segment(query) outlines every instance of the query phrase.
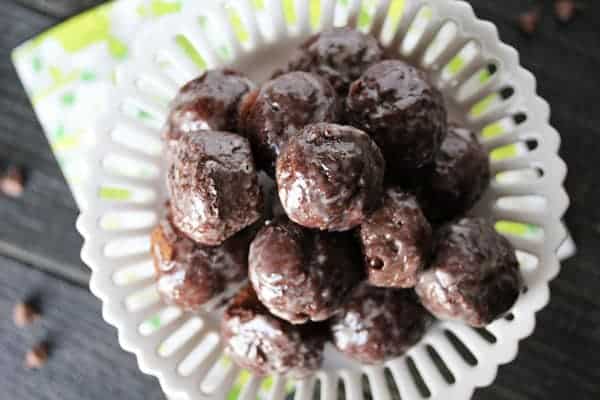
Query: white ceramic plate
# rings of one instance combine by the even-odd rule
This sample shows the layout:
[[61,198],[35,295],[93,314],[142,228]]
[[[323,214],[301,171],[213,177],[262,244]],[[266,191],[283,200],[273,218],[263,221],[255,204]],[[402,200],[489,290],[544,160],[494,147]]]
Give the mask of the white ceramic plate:
[[[549,124],[549,106],[535,94],[535,78],[519,65],[517,51],[500,42],[494,25],[477,19],[467,3],[450,0],[242,0],[225,2],[185,1],[183,13],[162,20],[139,33],[131,61],[116,76],[119,83],[112,108],[96,129],[99,140],[88,157],[93,183],[87,188],[78,227],[85,239],[82,257],[92,270],[91,291],[103,301],[103,317],[118,329],[121,347],[136,354],[142,371],[157,376],[167,395],[183,399],[266,398],[277,400],[293,395],[298,399],[309,399],[317,389],[323,400],[334,400],[342,390],[347,399],[389,399],[399,393],[402,399],[468,399],[475,388],[492,383],[499,365],[515,358],[519,340],[531,334],[535,324],[535,313],[549,301],[548,282],[560,271],[555,251],[566,234],[559,221],[569,203],[562,184],[567,169],[557,154],[560,138]],[[402,57],[428,71],[433,82],[444,92],[451,118],[475,130],[490,153],[493,182],[474,212],[496,220],[496,228],[508,237],[517,249],[528,291],[520,297],[509,318],[498,320],[481,332],[456,323],[438,322],[407,355],[373,368],[349,360],[328,346],[322,370],[311,378],[297,383],[280,376],[259,378],[238,369],[222,355],[218,333],[218,315],[209,313],[191,316],[161,302],[155,289],[148,235],[163,206],[165,191],[159,132],[165,118],[167,104],[181,85],[200,74],[202,70],[229,64],[260,81],[285,62],[293,48],[312,32],[349,23],[380,38],[384,45],[398,50]]]

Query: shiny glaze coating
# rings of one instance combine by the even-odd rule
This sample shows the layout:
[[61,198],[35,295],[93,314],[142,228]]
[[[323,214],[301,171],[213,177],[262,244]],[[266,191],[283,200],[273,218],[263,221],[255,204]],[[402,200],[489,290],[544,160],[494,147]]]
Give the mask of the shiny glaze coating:
[[424,216],[415,196],[398,188],[390,188],[385,191],[383,206],[371,215],[359,228],[359,233],[365,259],[365,266],[369,283],[376,286],[387,287],[409,288],[415,286],[417,277],[428,261],[432,243],[432,231],[429,223]]
[[351,83],[360,77],[363,72],[371,65],[383,59],[383,50],[377,40],[372,36],[350,28],[336,28],[315,35],[304,42],[292,57],[287,69],[291,71],[297,70],[311,72],[328,79],[340,96],[346,96]]
[[340,115],[340,104],[334,90],[327,80],[317,75],[301,72],[292,72],[280,76],[264,84],[259,91],[247,97],[242,106],[241,129],[250,140],[259,166],[273,176],[274,172],[276,159],[282,147],[289,138],[295,136],[306,125],[318,122],[336,122]]
[[208,131],[201,135],[185,134],[177,141],[173,158],[168,171],[167,183],[172,203],[173,221],[177,228],[196,242],[210,246],[219,245],[228,238],[259,219],[262,211],[262,197],[249,144],[245,138],[226,132]]
[[400,289],[391,289],[377,288],[364,284],[355,290],[350,299],[345,305],[342,312],[334,317],[330,323],[334,345],[343,353],[350,357],[367,364],[377,364],[402,355],[422,338],[432,321],[431,317],[415,298],[411,291]]
[[347,119],[350,124],[364,130],[372,136],[383,152],[388,166],[388,174],[393,174],[407,168],[412,169],[420,168],[432,162],[446,134],[446,121],[447,115],[442,95],[428,80],[423,72],[399,60],[389,60],[373,65],[350,87],[349,94],[346,101]]
[[287,220],[277,220],[266,225],[257,235],[250,247],[249,262],[249,274],[250,280],[259,298],[271,313],[294,324],[300,324],[309,321],[322,321],[333,315],[344,302],[347,295],[358,282],[362,276],[358,246],[352,239],[350,235],[337,233],[327,233],[305,229]]
[[171,104],[167,123],[164,133],[165,139],[169,142],[178,140],[182,133],[194,132],[199,133],[204,130],[219,131],[235,131],[238,126],[239,107],[242,99],[246,94],[255,88],[254,83],[239,73],[228,69],[209,70],[199,77],[189,82],[181,88]]
[[277,374],[285,374],[298,379],[303,378],[320,368],[325,338],[324,329],[318,325],[313,324],[299,325],[293,325],[270,314],[257,298],[252,288],[248,286],[239,291],[225,311],[221,323],[221,334],[224,344],[226,353],[241,367],[249,370],[258,375]]
[[433,314],[441,319],[460,320],[472,326],[484,326],[501,316],[511,308],[518,298],[522,283],[514,248],[508,240],[496,232],[492,224],[481,218],[464,218],[446,225],[436,233],[435,257],[430,267],[420,275],[415,289],[423,305]]
[[425,212],[429,219],[436,222],[448,221],[469,210],[480,198],[490,183],[490,168],[488,155],[473,133],[465,129],[451,126],[438,154],[435,159],[431,173],[428,179],[428,184],[423,187],[420,198]]
[[156,274],[157,288],[162,297],[167,303],[176,305],[187,311],[196,311],[203,305],[219,296],[228,288],[240,283],[247,278],[247,260],[250,243],[253,237],[252,232],[248,229],[241,232],[226,241],[221,246],[211,247],[197,244],[176,229],[169,215],[163,218],[151,233],[151,246]]
[[320,123],[306,127],[299,135],[291,138],[278,159],[276,177],[280,199],[283,207],[290,219],[303,226],[322,230],[341,231],[352,229],[358,225],[381,204],[385,163],[379,149],[373,140],[365,133],[353,127],[333,124]]

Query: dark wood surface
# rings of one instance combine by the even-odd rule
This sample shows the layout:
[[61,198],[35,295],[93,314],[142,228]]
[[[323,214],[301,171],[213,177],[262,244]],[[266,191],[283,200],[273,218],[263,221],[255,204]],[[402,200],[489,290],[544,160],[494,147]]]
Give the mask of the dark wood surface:
[[[79,259],[81,239],[74,229],[77,208],[9,60],[10,50],[61,19],[98,1],[94,0],[0,0],[0,166],[13,162],[25,166],[28,173],[26,191],[20,199],[0,198],[0,310],[4,320],[0,324],[0,399],[162,399],[157,382],[138,371],[133,357],[120,350],[114,330],[102,321],[99,302],[86,289],[88,272]],[[563,139],[562,154],[570,168],[566,184],[572,204],[565,218],[578,246],[578,255],[564,263],[561,274],[552,284],[551,302],[538,316],[537,328],[532,336],[521,343],[519,355],[513,363],[500,368],[498,378],[492,386],[477,391],[475,399],[600,399],[600,270],[597,266],[600,252],[600,186],[596,177],[598,170],[595,163],[600,153],[600,112],[596,111],[600,102],[600,1],[588,1],[585,10],[568,26],[557,23],[551,13],[551,0],[545,0],[546,10],[538,33],[529,39],[515,28],[515,17],[532,3],[521,0],[471,0],[477,14],[496,23],[503,40],[519,49],[523,64],[537,76],[540,94],[552,105],[552,123],[561,132]],[[30,330],[19,330],[10,323],[11,308],[15,301],[32,295],[38,298],[43,307],[44,319]],[[22,359],[29,345],[45,337],[52,343],[50,362],[44,370],[32,372],[22,368]]]
[[[0,249],[1,253],[73,279],[83,284],[87,280],[88,272],[81,262],[79,256],[82,241],[73,227],[78,213],[77,207],[60,171],[24,91],[17,78],[9,57],[12,49],[27,39],[58,22],[58,18],[46,15],[17,4],[11,0],[2,0],[0,8],[0,164],[13,163],[27,167],[27,186],[24,195],[16,200],[3,197],[0,201]],[[39,1],[48,4],[53,2]]]
[[[155,378],[143,374],[138,370],[134,356],[121,350],[116,340],[116,331],[102,320],[100,303],[85,289],[31,268],[25,268],[22,264],[0,256],[1,273],[0,286],[0,314],[3,318],[0,328],[0,398],[18,400],[32,399],[74,400],[111,399],[143,400],[164,399]],[[28,329],[19,329],[10,322],[15,299],[29,299],[40,306],[43,318],[37,321]],[[23,364],[23,356],[29,347],[40,341],[49,341],[49,359],[44,368],[38,371],[28,371]]]

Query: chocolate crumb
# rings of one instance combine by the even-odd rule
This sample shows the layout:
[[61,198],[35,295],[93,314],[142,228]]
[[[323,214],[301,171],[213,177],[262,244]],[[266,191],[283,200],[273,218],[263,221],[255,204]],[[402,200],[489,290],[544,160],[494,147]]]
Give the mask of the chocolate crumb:
[[555,14],[559,21],[566,23],[570,22],[573,18],[577,10],[576,3],[572,0],[556,0],[554,6],[555,4]]
[[519,26],[522,32],[529,35],[533,34],[537,29],[539,23],[540,17],[540,12],[539,8],[535,8],[531,10],[520,14],[518,20]]
[[48,358],[48,346],[44,343],[39,343],[30,350],[27,353],[25,357],[25,367],[29,369],[38,369],[42,368],[45,364]]
[[16,166],[10,166],[3,175],[0,179],[0,192],[10,197],[19,197],[23,193],[24,187],[24,178],[22,169]]
[[16,326],[21,328],[31,324],[40,317],[39,313],[34,307],[29,304],[22,302],[20,302],[15,305],[13,312],[13,321]]

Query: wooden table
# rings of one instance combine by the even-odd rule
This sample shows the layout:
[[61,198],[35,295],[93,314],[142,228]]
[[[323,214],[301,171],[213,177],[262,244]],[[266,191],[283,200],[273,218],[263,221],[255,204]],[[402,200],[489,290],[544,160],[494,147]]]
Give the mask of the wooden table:
[[[25,166],[28,173],[26,191],[20,199],[0,198],[0,310],[4,320],[0,325],[0,398],[13,399],[163,399],[157,380],[140,373],[133,357],[119,349],[115,330],[101,320],[99,301],[90,294],[86,285],[89,272],[79,259],[81,239],[73,227],[78,211],[10,62],[9,53],[15,46],[79,10],[98,2],[93,0],[2,0],[0,14],[0,164],[15,163]],[[476,392],[475,399],[598,399],[600,395],[600,269],[597,265],[600,253],[600,190],[595,163],[600,157],[600,2],[589,0],[586,11],[567,26],[558,24],[548,9],[534,38],[523,36],[515,27],[515,16],[528,5],[523,0],[470,0],[478,15],[497,24],[503,40],[517,47],[524,63],[538,78],[540,94],[552,104],[552,124],[563,134],[562,152],[570,171],[566,184],[572,203],[566,219],[579,247],[578,255],[564,263],[562,272],[552,284],[552,302],[539,314],[536,332],[521,344],[518,358],[509,365],[501,367],[495,384]],[[12,326],[9,318],[14,302],[29,296],[39,299],[45,317],[29,330],[20,330]],[[47,338],[51,345],[51,357],[46,367],[39,371],[27,371],[22,365],[24,353],[33,342]]]

